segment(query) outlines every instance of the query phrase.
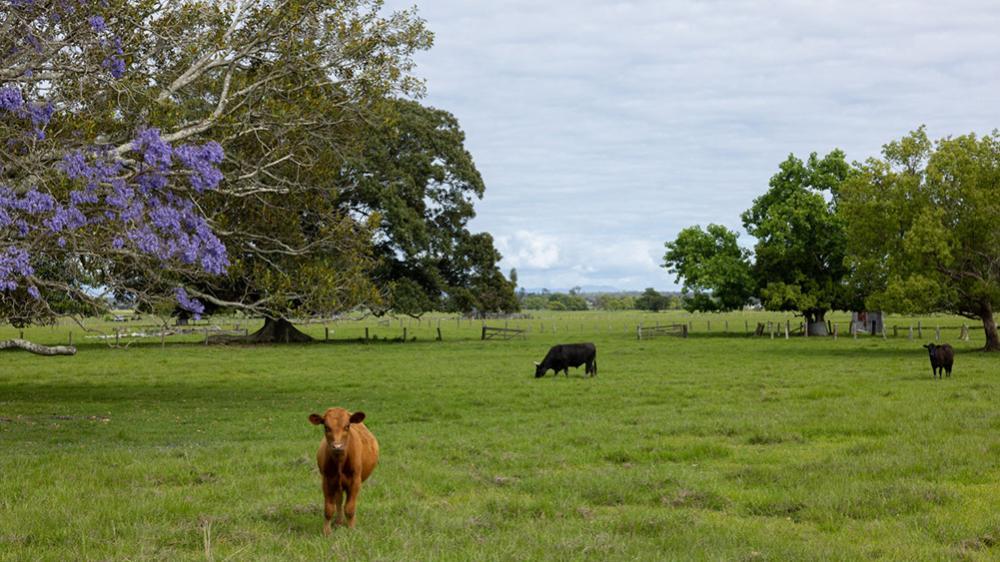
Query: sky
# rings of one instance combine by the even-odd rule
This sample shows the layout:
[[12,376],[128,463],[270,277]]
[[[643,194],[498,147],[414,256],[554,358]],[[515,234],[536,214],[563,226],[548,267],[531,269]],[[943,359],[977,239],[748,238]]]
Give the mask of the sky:
[[[519,285],[530,288],[602,287],[673,290],[679,286],[662,265],[665,244],[687,226],[718,223],[743,232],[739,217],[767,188],[768,181],[791,152],[801,157],[840,148],[856,162],[879,155],[881,146],[924,124],[932,138],[970,133],[987,134],[1000,125],[1000,1],[926,1],[580,0],[386,0],[386,11],[414,7],[436,35],[433,48],[416,56],[416,74],[427,81],[423,103],[454,113],[466,134],[466,144],[486,182],[486,193],[469,228],[492,233],[503,258],[502,269],[517,268]],[[740,243],[753,245],[744,232]]]

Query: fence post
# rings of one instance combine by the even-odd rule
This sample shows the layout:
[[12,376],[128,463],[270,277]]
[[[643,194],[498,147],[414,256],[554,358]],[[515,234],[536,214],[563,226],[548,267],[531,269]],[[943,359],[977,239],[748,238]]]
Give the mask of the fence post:
[[161,338],[161,348],[165,349],[165,339],[166,331],[165,329],[161,329],[160,340]]
[[935,340],[940,342],[941,336],[940,326],[936,326],[935,331]]
[[642,324],[640,323],[637,327],[637,339],[640,340],[641,340],[642,336]]
[[369,328],[367,327],[365,327],[365,343],[367,343],[369,339]]
[[728,333],[729,329],[729,325],[728,320],[725,320],[724,328],[724,332],[727,333]]
[[324,341],[329,341],[329,328],[328,326],[324,326],[325,333],[324,336]]
[[[115,331],[115,345],[118,346],[119,344],[120,333],[118,328],[116,328]],[[23,330],[22,332],[22,339],[23,337]]]
[[682,336],[683,338],[687,338],[688,336],[688,330],[687,326],[682,324],[681,326],[682,328]]
[[894,338],[898,337],[898,327],[899,326],[895,325],[893,327]]
[[[207,346],[209,343],[209,330],[207,326],[206,326],[204,330],[205,339],[203,343]],[[287,335],[286,337],[286,343],[287,341]]]
[[922,321],[918,319],[917,327],[917,331],[918,339],[922,339]]
[[790,335],[789,333],[790,331],[790,321],[786,319],[784,335],[786,340],[789,339]]
[[443,340],[440,326],[438,327],[437,328],[437,341],[441,341]]
[[484,323],[482,327],[481,340],[485,340],[486,338],[486,327]]
[[407,340],[407,327],[403,327],[403,342],[404,344]]
[[838,336],[838,332],[839,324],[837,323],[833,323],[833,329],[832,331],[834,340],[837,340]]
[[909,327],[908,339],[912,341],[913,339],[913,328],[911,324]]
[[707,332],[711,332],[711,319],[707,320]]
[[748,335],[749,333],[748,322],[749,321],[745,320],[745,335]]
[[803,337],[808,337],[808,329],[809,327],[808,320],[806,320],[802,323],[803,329]]
[[73,344],[73,334],[71,330],[69,333],[69,346],[72,346]]

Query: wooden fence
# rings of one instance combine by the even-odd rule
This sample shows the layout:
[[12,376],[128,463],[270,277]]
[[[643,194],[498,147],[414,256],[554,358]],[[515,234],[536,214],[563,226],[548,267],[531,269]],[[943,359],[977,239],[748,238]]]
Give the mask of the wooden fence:
[[481,340],[496,339],[509,340],[515,337],[520,337],[525,340],[525,330],[521,329],[509,328],[491,327],[484,324],[482,327],[482,331]]
[[684,338],[688,336],[689,327],[687,324],[655,325],[651,327],[645,327],[641,323],[637,327],[637,340],[647,339],[659,336],[678,336]]

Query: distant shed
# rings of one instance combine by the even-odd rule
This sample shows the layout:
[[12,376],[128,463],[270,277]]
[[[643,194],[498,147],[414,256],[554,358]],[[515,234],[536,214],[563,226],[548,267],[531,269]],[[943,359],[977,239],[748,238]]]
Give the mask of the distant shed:
[[859,333],[879,334],[883,332],[884,326],[883,311],[857,311],[852,313],[851,325],[854,332]]

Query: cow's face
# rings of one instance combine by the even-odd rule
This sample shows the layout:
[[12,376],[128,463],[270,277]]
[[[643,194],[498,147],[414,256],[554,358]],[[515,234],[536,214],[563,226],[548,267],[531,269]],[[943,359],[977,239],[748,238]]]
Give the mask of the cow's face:
[[922,346],[927,349],[931,358],[935,357],[935,349],[936,348],[935,344],[931,343],[930,344],[926,344]]
[[535,365],[536,369],[535,370],[535,378],[539,378],[544,376],[548,369],[541,363],[536,362]]
[[335,454],[343,453],[347,448],[351,434],[351,425],[362,422],[365,418],[365,414],[361,412],[350,413],[342,408],[332,408],[327,410],[323,416],[316,414],[310,414],[309,421],[315,425],[320,425],[324,427],[325,436],[329,450]]

